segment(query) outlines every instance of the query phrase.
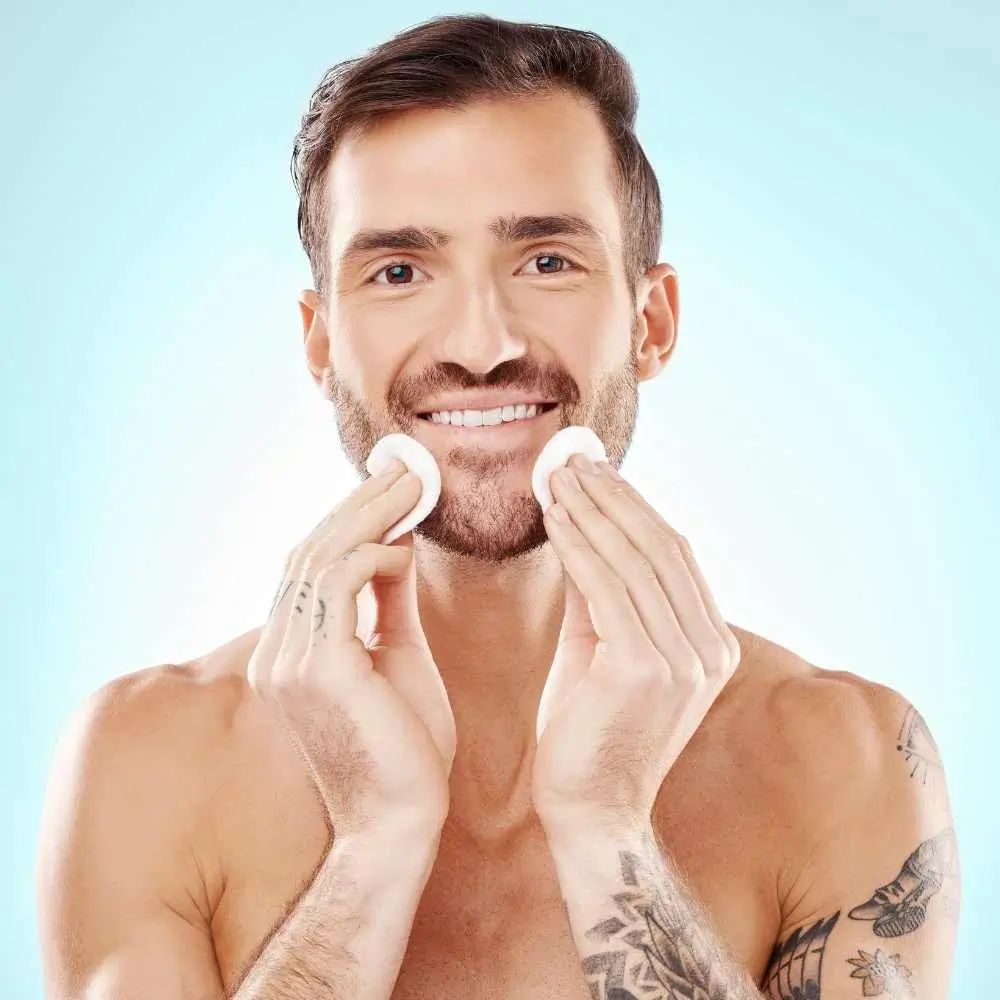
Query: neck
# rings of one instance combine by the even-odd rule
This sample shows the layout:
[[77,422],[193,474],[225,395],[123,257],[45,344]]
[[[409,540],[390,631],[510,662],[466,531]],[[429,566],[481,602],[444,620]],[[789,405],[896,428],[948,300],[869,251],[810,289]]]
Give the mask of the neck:
[[456,721],[458,747],[452,773],[452,821],[484,838],[498,837],[530,818],[531,767],[534,757],[536,712],[555,649],[562,618],[564,595],[562,566],[549,545],[502,564],[483,562],[446,553],[417,536],[415,546],[419,613],[423,627],[449,696]]

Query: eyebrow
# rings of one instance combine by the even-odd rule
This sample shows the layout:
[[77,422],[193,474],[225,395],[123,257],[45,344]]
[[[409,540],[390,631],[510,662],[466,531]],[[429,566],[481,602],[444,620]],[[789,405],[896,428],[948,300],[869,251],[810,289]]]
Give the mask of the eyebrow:
[[[580,237],[603,246],[605,241],[600,231],[586,218],[572,214],[555,214],[551,215],[528,215],[500,217],[492,221],[488,227],[497,240],[505,244],[562,236]],[[449,244],[454,235],[432,227],[405,226],[393,229],[365,229],[358,232],[349,240],[340,258],[341,269],[359,256],[375,251],[428,251],[437,250]]]

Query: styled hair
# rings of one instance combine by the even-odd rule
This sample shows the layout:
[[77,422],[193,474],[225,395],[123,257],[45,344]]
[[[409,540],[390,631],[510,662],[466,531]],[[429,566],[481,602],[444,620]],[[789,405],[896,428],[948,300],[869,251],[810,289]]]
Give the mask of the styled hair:
[[634,297],[637,279],[658,261],[663,212],[657,178],[634,132],[638,96],[631,68],[620,52],[598,34],[563,27],[501,20],[484,15],[451,15],[435,18],[401,32],[357,58],[338,63],[327,71],[314,91],[294,143],[290,171],[299,197],[298,230],[319,295],[329,294],[329,278],[327,170],[338,144],[349,135],[360,135],[388,115],[416,109],[458,109],[483,99],[512,99],[564,91],[584,98],[600,116],[613,153],[615,189],[622,229],[625,274]]

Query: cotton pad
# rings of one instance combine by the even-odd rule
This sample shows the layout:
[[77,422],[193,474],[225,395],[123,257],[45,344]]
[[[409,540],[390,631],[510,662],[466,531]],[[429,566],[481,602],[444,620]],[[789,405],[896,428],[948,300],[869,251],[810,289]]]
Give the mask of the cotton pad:
[[389,529],[382,539],[382,544],[389,544],[412,529],[426,518],[436,505],[441,491],[441,477],[439,468],[431,452],[417,440],[405,434],[395,433],[381,438],[372,449],[366,461],[366,470],[375,477],[388,469],[393,459],[398,459],[413,473],[419,477],[421,484],[421,494],[414,508]]
[[556,470],[566,464],[573,454],[582,454],[595,462],[607,461],[606,451],[601,440],[590,428],[582,426],[569,426],[559,431],[546,443],[536,461],[532,472],[531,483],[533,492],[544,512],[553,501],[550,486],[550,477]]

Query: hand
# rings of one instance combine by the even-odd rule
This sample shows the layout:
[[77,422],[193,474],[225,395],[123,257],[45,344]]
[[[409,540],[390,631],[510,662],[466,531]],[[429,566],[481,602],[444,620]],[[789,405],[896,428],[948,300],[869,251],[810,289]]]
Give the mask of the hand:
[[[538,740],[533,775],[533,802],[544,825],[604,816],[612,823],[648,825],[661,783],[739,663],[740,645],[720,615],[688,545],[607,463],[599,463],[597,473],[585,473],[586,461],[575,455],[568,466],[552,475],[553,504],[544,515],[549,538],[565,569],[566,605],[557,651],[541,697],[536,730]],[[555,516],[560,508],[570,514],[571,524],[561,524]]]
[[[455,724],[448,697],[419,620],[411,533],[386,546],[375,540],[417,503],[421,482],[396,461],[391,471],[364,481],[288,556],[285,575],[247,670],[251,686],[276,709],[282,725],[303,757],[326,806],[336,834],[381,822],[443,823],[448,811],[448,782],[456,745]],[[358,636],[358,596],[369,583],[376,607],[374,630],[368,646]]]

